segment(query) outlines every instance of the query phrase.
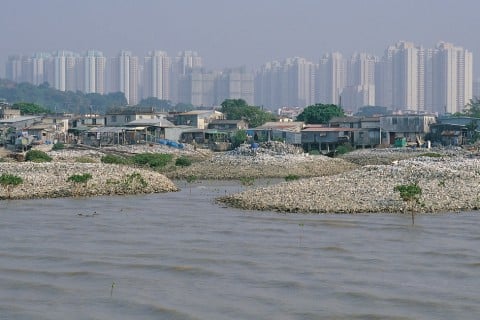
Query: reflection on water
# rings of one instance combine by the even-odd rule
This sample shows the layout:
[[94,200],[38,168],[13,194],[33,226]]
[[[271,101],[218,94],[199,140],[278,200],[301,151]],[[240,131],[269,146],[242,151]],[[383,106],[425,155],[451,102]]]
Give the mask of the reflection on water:
[[203,182],[187,185],[182,192],[141,196],[15,201],[0,201],[0,319],[322,319],[477,319],[480,313],[480,250],[478,233],[480,221],[476,213],[417,216],[415,226],[411,225],[410,217],[399,215],[310,215],[244,211],[220,207],[212,201],[214,197],[242,189],[239,184]]

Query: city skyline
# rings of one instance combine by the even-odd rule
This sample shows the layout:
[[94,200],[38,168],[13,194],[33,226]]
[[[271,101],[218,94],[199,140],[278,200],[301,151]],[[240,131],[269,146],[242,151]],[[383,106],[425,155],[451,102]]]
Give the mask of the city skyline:
[[[477,56],[470,48],[461,43],[457,43],[446,39],[441,39],[431,45],[415,42],[409,39],[394,39],[384,44],[383,49],[378,53],[359,49],[355,49],[350,52],[346,52],[339,50],[330,50],[326,49],[312,54],[301,56],[303,55],[277,56],[268,58],[263,61],[259,61],[255,64],[249,64],[241,60],[234,64],[217,67],[212,66],[212,63],[207,63],[212,59],[195,48],[189,47],[176,51],[169,51],[161,47],[150,49],[146,51],[138,52],[127,47],[114,49],[113,54],[109,54],[100,47],[94,47],[90,46],[76,51],[71,48],[65,47],[57,50],[33,50],[29,52],[15,52],[4,53],[5,58],[0,63],[3,72],[0,77],[4,78],[6,74],[5,66],[11,56],[35,58],[55,55],[61,53],[71,56],[79,56],[100,53],[107,59],[113,59],[124,53],[141,58],[138,63],[142,65],[145,63],[143,58],[156,53],[160,53],[169,57],[174,57],[177,55],[191,52],[197,55],[201,62],[200,63],[203,68],[210,71],[220,71],[225,69],[240,68],[238,67],[246,68],[253,72],[262,68],[267,63],[277,61],[282,61],[288,59],[295,59],[299,58],[314,63],[321,63],[325,57],[334,53],[340,53],[343,58],[347,60],[360,55],[365,55],[376,58],[381,58],[390,47],[398,43],[410,43],[418,47],[429,48],[433,48],[443,43],[450,44],[463,48],[471,52],[474,58]],[[480,79],[480,71],[477,77],[474,71],[474,80]]]
[[446,42],[440,42],[433,48],[427,48],[409,41],[400,41],[385,48],[383,56],[379,57],[366,53],[355,53],[349,59],[338,52],[325,53],[316,64],[302,57],[287,58],[283,60],[267,62],[253,72],[243,67],[212,71],[203,68],[203,58],[196,51],[184,51],[171,58],[166,51],[150,51],[142,59],[128,51],[122,50],[116,57],[108,58],[99,50],[90,50],[80,55],[66,50],[52,53],[36,52],[26,56],[11,55],[6,65],[7,79],[19,82],[28,82],[36,84],[47,82],[60,90],[77,90],[89,93],[123,92],[129,105],[134,105],[144,98],[154,97],[159,99],[191,104],[195,106],[214,106],[229,98],[246,100],[250,104],[261,105],[271,109],[283,106],[303,107],[316,103],[329,103],[343,106],[352,111],[368,105],[378,105],[400,110],[419,112],[452,113],[462,111],[473,96],[473,55],[469,50]]
[[[474,31],[480,29],[480,22],[476,17],[480,4],[473,0],[445,0],[441,1],[425,0],[367,0],[363,1],[349,0],[327,1],[302,0],[293,2],[288,0],[236,1],[211,0],[199,1],[190,0],[168,1],[141,0],[135,2],[124,0],[81,1],[33,0],[6,0],[0,5],[3,15],[0,24],[0,61],[5,61],[9,53],[23,54],[36,51],[52,52],[66,48],[78,52],[95,48],[110,58],[123,49],[139,54],[154,50],[162,50],[173,53],[185,50],[196,50],[205,58],[204,65],[209,69],[221,69],[234,66],[246,65],[256,69],[266,61],[283,59],[289,57],[301,57],[316,62],[324,52],[341,52],[348,57],[356,51],[381,56],[386,45],[395,41],[402,40],[433,47],[440,41],[447,41],[467,48],[476,55],[480,52],[480,43],[473,37]],[[479,66],[475,66],[475,78],[479,75]]]

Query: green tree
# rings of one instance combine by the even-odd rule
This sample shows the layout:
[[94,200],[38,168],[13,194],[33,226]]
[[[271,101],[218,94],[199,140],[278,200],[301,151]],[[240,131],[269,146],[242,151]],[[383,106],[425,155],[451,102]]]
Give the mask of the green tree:
[[341,107],[331,104],[317,104],[306,107],[302,112],[302,113],[297,116],[297,121],[303,121],[308,124],[326,124],[334,117],[341,117],[345,116],[343,109]]
[[[422,194],[422,190],[420,186],[419,187],[417,183],[413,183],[413,184],[402,185],[398,185],[394,187],[394,190],[399,192],[400,196],[404,202],[414,205],[416,204],[420,204],[420,198]],[[414,208],[412,208],[412,224],[414,224],[414,220],[415,216],[414,212]]]
[[247,140],[247,134],[245,130],[237,130],[232,136],[231,138],[232,146],[235,148],[239,146]]
[[11,198],[11,193],[15,187],[23,183],[23,179],[22,178],[15,175],[9,174],[2,174],[0,177],[0,183],[5,189],[8,195],[8,198]]
[[191,184],[198,180],[198,177],[194,175],[190,175],[186,177],[186,184],[187,182],[190,186],[190,195],[192,190]]
[[171,101],[167,100],[162,100],[155,97],[150,97],[148,98],[142,99],[138,105],[144,107],[153,107],[157,109],[157,110],[161,110],[165,111],[172,110],[173,108]]
[[256,106],[249,106],[244,99],[226,99],[221,105],[221,112],[225,114],[228,120],[244,120],[249,123],[249,127],[257,127],[269,121],[276,121],[276,116],[269,112],[267,112]]
[[34,103],[22,102],[17,102],[19,103],[14,103],[12,106],[13,109],[19,109],[21,114],[24,115],[32,115],[50,113],[50,110],[42,107],[41,106]]
[[471,117],[480,118],[480,99],[478,98],[474,98],[473,100],[472,98],[463,111],[463,115]]
[[471,143],[475,143],[476,141],[480,140],[480,133],[478,130],[478,125],[477,121],[473,120],[471,122],[466,125],[468,137],[469,142]]
[[192,104],[181,103],[177,103],[173,108],[173,111],[182,112],[186,112],[194,110],[194,108]]
[[0,80],[0,96],[13,104],[17,104],[16,108],[20,108],[22,114],[31,114],[55,112],[82,113],[90,113],[92,110],[97,113],[103,113],[108,107],[125,106],[127,103],[124,93],[120,92],[116,92],[103,95],[96,93],[92,93],[86,94],[79,91],[75,92],[69,91],[60,91],[53,88],[47,83],[43,83],[38,86],[28,83],[17,83],[7,80]]

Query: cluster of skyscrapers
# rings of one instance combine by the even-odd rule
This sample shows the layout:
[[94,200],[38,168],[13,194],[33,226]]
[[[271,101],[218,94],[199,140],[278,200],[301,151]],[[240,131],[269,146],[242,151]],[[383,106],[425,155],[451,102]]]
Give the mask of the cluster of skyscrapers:
[[341,53],[334,52],[323,55],[317,63],[298,57],[266,63],[253,72],[244,67],[219,71],[208,71],[203,68],[201,57],[194,51],[180,52],[173,58],[163,51],[151,51],[142,59],[128,51],[122,51],[116,57],[108,58],[98,51],[88,51],[82,55],[67,51],[48,53],[36,53],[30,56],[10,56],[6,64],[6,78],[18,82],[29,82],[37,85],[46,82],[58,90],[91,93],[123,92],[129,104],[134,105],[144,98],[150,97],[201,106],[216,106],[227,98],[243,99],[249,103],[273,110],[283,106],[302,107],[317,103],[340,104],[346,111],[354,111],[363,106],[382,106],[401,111],[415,112],[454,113],[463,109],[473,96],[473,54],[465,49],[442,41],[433,48],[426,49],[413,43],[402,41],[387,47],[382,58],[366,53],[356,53],[346,60]]

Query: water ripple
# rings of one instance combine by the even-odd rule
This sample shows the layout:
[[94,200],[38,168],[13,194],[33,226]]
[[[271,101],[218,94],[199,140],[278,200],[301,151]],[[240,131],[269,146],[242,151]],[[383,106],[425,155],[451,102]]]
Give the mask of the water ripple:
[[[216,194],[238,190],[238,184],[216,186],[213,182],[175,193],[120,197],[103,197],[84,199],[49,199],[2,202],[0,232],[0,319],[226,319],[381,319],[394,320],[417,319],[477,319],[480,312],[480,250],[477,233],[480,225],[480,215],[471,213],[418,216],[414,227],[406,215],[384,214],[346,215],[282,214],[222,208],[211,201]],[[102,212],[93,219],[78,219],[73,212]]]

